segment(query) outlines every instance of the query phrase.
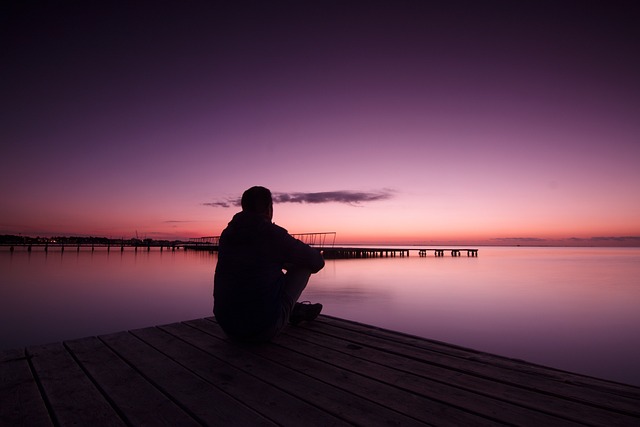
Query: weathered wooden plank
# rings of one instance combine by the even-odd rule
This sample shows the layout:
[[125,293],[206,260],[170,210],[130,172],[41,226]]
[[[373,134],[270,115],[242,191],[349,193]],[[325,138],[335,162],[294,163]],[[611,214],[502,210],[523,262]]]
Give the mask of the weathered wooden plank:
[[202,331],[183,324],[179,325],[173,324],[162,328],[209,352],[217,357],[221,357],[238,368],[250,373],[279,388],[310,403],[318,406],[351,423],[373,426],[378,425],[424,425],[424,423],[346,392],[333,386],[303,375],[286,366],[274,363],[256,355],[239,345],[226,342],[215,338]]
[[129,333],[123,332],[98,337],[157,387],[174,399],[196,416],[199,421],[208,425],[276,425],[266,419],[193,373],[156,349]]
[[554,396],[524,387],[519,387],[482,377],[478,377],[443,366],[434,365],[393,353],[384,352],[335,337],[328,337],[309,329],[289,328],[284,337],[279,337],[277,342],[289,335],[305,342],[310,354],[317,354],[324,359],[364,374],[368,372],[373,376],[394,385],[405,387],[417,393],[424,394],[454,406],[481,413],[489,411],[504,421],[516,422],[520,419],[526,419],[530,425],[557,425],[563,422],[584,423],[585,418],[595,425],[604,425],[616,422],[632,425],[638,421],[637,417],[622,414],[583,403]]
[[110,399],[129,424],[138,425],[194,426],[199,424],[191,416],[151,384],[121,359],[116,354],[97,338],[93,337],[66,342],[65,344],[74,355],[82,366]]
[[[430,399],[403,388],[399,388],[392,384],[378,381],[367,375],[361,375],[363,370],[355,370],[346,364],[331,364],[332,361],[325,359],[324,348],[316,346],[312,352],[305,351],[305,342],[281,335],[275,340],[275,344],[246,347],[251,351],[261,356],[278,363],[284,364],[299,372],[335,386],[366,399],[417,419],[426,423],[454,426],[467,425],[497,425],[503,422],[497,417],[491,419]],[[185,322],[217,338],[224,338],[223,331],[213,322],[202,319]],[[367,364],[364,370],[371,369],[379,370],[382,366],[371,364]],[[355,359],[357,364],[364,361]],[[434,390],[433,395],[437,395],[438,390]]]
[[17,349],[12,349],[0,350],[0,363],[7,361],[17,360],[18,359],[25,358],[25,349],[21,348]]
[[60,342],[41,346],[31,346],[27,350],[52,411],[52,415],[58,424],[63,426],[68,425],[119,426],[125,425],[116,412]]
[[[251,407],[257,412],[279,424],[287,426],[319,426],[344,425],[344,422],[320,409],[284,392],[279,388],[265,382],[212,355],[208,352],[190,344],[175,336],[159,328],[145,328],[130,332],[198,375],[243,403]],[[174,325],[173,330],[178,332],[181,337],[188,334],[180,333],[180,325]],[[237,362],[242,365],[250,363],[239,358]],[[182,326],[190,330],[188,326]]]
[[52,422],[50,418],[36,381],[33,376],[24,350],[14,350],[12,351],[3,351],[0,357],[0,425],[5,426],[51,426]]
[[286,329],[273,343],[262,345],[241,345],[228,342],[213,318],[203,319],[51,345],[30,347],[26,350],[0,350],[0,425],[162,425],[229,424],[252,425],[332,425],[355,424],[378,425],[496,425],[502,423],[522,425],[561,425],[576,422],[586,425],[640,425],[640,388],[529,364],[525,362],[321,315],[317,321]]
[[420,349],[452,356],[468,361],[479,362],[523,373],[527,373],[538,378],[547,384],[553,384],[549,380],[556,381],[566,386],[573,385],[585,390],[599,391],[604,394],[612,394],[627,397],[632,401],[640,399],[640,387],[574,373],[544,366],[524,361],[462,347],[451,344],[410,335],[356,322],[323,315],[318,319],[318,323],[324,323],[341,328],[363,333],[368,336],[383,338],[393,342],[412,345]]
[[[465,411],[492,419],[494,424],[497,422],[536,426],[543,425],[577,425],[578,423],[567,420],[560,414],[553,415],[507,401],[475,389],[458,387],[454,376],[451,382],[442,382],[416,372],[409,370],[396,369],[393,365],[393,361],[389,360],[386,365],[359,358],[324,347],[320,341],[312,342],[294,338],[293,336],[284,334],[276,341],[288,349],[295,349],[311,356],[315,355],[325,361],[375,379],[381,382],[386,388],[397,387],[433,400],[450,412],[455,409],[461,412]],[[379,359],[385,355],[376,355],[372,359]],[[305,338],[313,340],[318,337],[308,336]]]
[[[640,417],[640,400],[630,397],[630,393],[613,393],[608,389],[584,384],[579,381],[580,375],[554,370],[548,375],[537,374],[528,370],[523,371],[516,369],[515,364],[505,369],[502,363],[492,363],[488,354],[481,362],[472,358],[450,357],[441,353],[429,351],[429,341],[414,337],[409,345],[398,340],[390,341],[384,336],[387,332],[381,336],[376,328],[367,329],[364,325],[324,317],[309,323],[305,327],[334,337],[347,339],[366,346],[373,347],[392,353],[399,354],[463,372],[531,389],[554,396],[584,403],[636,417]],[[615,388],[619,386],[633,392],[636,387],[614,383]],[[566,381],[560,380],[564,376],[572,378]],[[495,356],[498,361],[507,359]],[[607,383],[604,379],[597,383]],[[536,370],[544,369],[537,365]]]
[[[427,365],[424,373],[425,365],[415,360],[360,346],[354,346],[349,342],[333,337],[327,337],[304,328],[287,328],[274,342],[285,347],[287,352],[299,352],[347,370],[379,381],[381,392],[386,392],[387,399],[394,399],[389,391],[400,388],[413,394],[428,399],[448,413],[447,420],[451,419],[458,426],[469,422],[455,422],[455,417],[448,418],[457,411],[471,417],[474,413],[476,418],[481,417],[494,423],[510,423],[524,425],[576,425],[576,421],[567,420],[562,414],[552,414],[512,402],[492,393],[470,387],[465,388],[458,385],[460,372],[453,372],[443,381],[432,371],[439,368]],[[342,347],[346,347],[349,353],[343,351]]]

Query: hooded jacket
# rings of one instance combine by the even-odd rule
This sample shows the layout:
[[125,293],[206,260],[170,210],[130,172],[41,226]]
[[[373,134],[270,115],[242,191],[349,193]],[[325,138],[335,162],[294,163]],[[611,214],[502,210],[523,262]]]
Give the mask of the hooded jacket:
[[243,211],[236,214],[220,236],[218,259],[214,279],[214,313],[217,321],[227,334],[239,337],[247,337],[261,333],[277,322],[281,306],[281,293],[285,282],[284,267],[289,264],[308,269],[314,274],[324,267],[324,260],[319,251],[292,237],[285,229],[274,224],[262,215]]

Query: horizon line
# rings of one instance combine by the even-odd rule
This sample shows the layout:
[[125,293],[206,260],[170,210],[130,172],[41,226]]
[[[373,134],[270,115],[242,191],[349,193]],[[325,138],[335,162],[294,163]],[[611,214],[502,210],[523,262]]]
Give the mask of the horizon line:
[[[587,238],[568,237],[564,238],[534,238],[530,237],[512,238],[502,238],[470,239],[466,241],[456,240],[446,241],[440,240],[415,242],[395,242],[388,240],[371,242],[354,240],[345,242],[334,242],[333,246],[393,246],[398,247],[407,246],[411,247],[428,246],[469,246],[492,247],[632,247],[640,247],[640,236],[595,236]],[[20,234],[0,234],[0,244],[4,246],[12,244],[1,241],[7,238],[30,239],[51,239],[58,238],[71,239],[75,238],[84,239],[135,240],[186,242],[191,239],[203,237],[184,237],[178,238],[174,237],[154,238],[146,237],[142,239],[138,237],[112,237],[82,234],[70,234],[66,235],[60,234],[39,236],[24,235]],[[317,233],[289,233],[293,235],[310,234],[319,234]],[[22,244],[14,241],[13,244]]]

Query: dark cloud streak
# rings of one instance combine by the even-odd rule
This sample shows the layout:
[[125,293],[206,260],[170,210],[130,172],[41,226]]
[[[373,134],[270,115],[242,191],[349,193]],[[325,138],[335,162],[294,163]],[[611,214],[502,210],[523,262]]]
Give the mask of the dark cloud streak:
[[[388,190],[384,190],[368,192],[362,192],[343,190],[341,191],[317,192],[311,192],[307,193],[301,192],[284,193],[278,192],[273,194],[274,203],[305,203],[312,204],[335,203],[341,203],[356,206],[360,205],[361,203],[387,200],[393,197],[392,191]],[[240,206],[240,198],[229,198],[222,201],[206,202],[202,204],[206,206],[227,208],[233,206]]]
[[233,206],[239,206],[240,204],[240,200],[238,199],[229,199],[229,201],[209,202],[201,203],[205,206],[214,207],[218,207],[227,208]]
[[605,242],[612,241],[610,242],[628,243],[633,242],[640,243],[640,236],[595,236],[587,239],[583,238],[579,238],[573,237],[567,240],[581,242]]
[[329,192],[303,193],[276,193],[273,195],[275,203],[308,203],[312,204],[329,203],[333,202],[351,204],[353,205],[365,202],[377,201],[390,199],[392,196],[389,191],[365,192],[343,191],[333,191]]
[[510,245],[541,246],[559,246],[582,247],[607,247],[611,246],[620,247],[636,247],[640,246],[640,236],[595,236],[591,237],[544,238],[528,237],[494,238],[489,240],[499,244]]
[[548,241],[548,239],[537,238],[533,237],[507,237],[503,238],[497,238],[489,239],[493,241],[504,242],[519,242],[536,243]]

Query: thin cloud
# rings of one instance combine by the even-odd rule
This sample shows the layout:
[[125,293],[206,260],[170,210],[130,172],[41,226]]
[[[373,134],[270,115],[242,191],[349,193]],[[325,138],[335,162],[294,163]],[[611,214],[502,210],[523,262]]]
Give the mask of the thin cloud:
[[227,201],[209,202],[201,203],[205,206],[214,207],[218,207],[227,208],[233,206],[239,206],[240,204],[240,200],[238,199],[230,199]]
[[513,237],[509,238],[496,238],[490,239],[494,241],[507,242],[529,242],[529,243],[533,242],[535,243],[544,242],[548,241],[548,239],[544,239],[532,237]]
[[[392,199],[393,195],[391,190],[384,190],[368,192],[359,192],[355,191],[341,190],[342,191],[318,192],[298,192],[286,193],[278,192],[272,194],[274,203],[306,203],[310,204],[339,203],[347,204],[357,206],[363,203]],[[229,198],[224,200],[202,203],[206,206],[227,208],[233,206],[240,206],[240,198]]]
[[308,203],[312,204],[329,203],[335,202],[356,205],[365,202],[377,201],[390,199],[392,196],[390,192],[386,191],[366,192],[344,191],[318,192],[314,193],[275,193],[273,196],[275,203]]
[[573,237],[552,239],[552,238],[545,239],[532,237],[495,238],[490,240],[496,243],[510,245],[518,244],[527,245],[542,245],[546,246],[551,245],[562,245],[582,247],[583,246],[594,246],[603,247],[608,246],[631,247],[636,247],[640,246],[640,236],[594,236],[592,237]]
[[640,236],[595,236],[597,237],[583,238],[577,238],[575,237],[568,239],[572,241],[583,242],[607,242],[612,241],[610,242],[627,243],[634,243],[632,242],[640,243]]

